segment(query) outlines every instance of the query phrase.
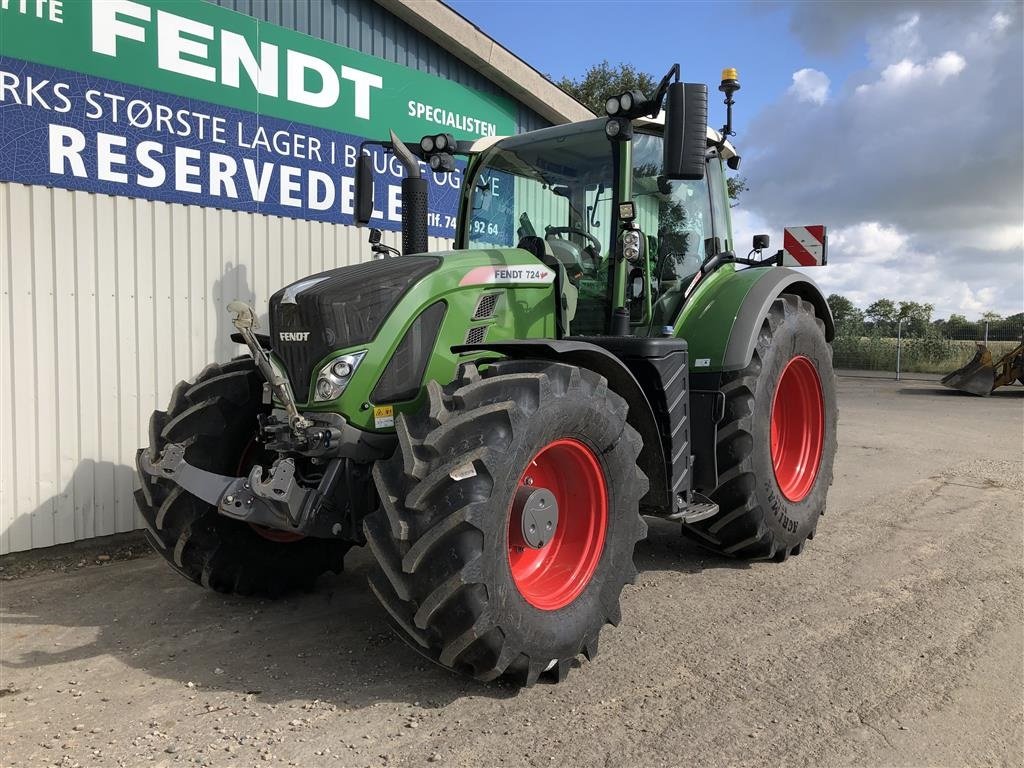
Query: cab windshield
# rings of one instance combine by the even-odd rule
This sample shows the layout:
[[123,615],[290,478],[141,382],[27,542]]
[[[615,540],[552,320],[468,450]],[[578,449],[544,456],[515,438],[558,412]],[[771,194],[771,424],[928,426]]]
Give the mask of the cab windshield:
[[555,257],[575,274],[591,269],[595,260],[609,253],[612,231],[611,210],[613,191],[613,149],[603,131],[604,121],[600,120],[568,127],[558,127],[525,136],[506,139],[482,154],[474,180],[464,245],[469,248],[518,247],[527,236],[546,240]]

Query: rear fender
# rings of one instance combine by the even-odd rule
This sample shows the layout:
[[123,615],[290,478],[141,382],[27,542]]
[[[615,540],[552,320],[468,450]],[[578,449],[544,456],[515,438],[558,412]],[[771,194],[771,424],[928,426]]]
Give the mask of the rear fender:
[[783,293],[794,294],[811,303],[818,317],[824,322],[826,341],[832,341],[835,334],[834,321],[824,296],[812,279],[797,271],[783,267],[757,267],[740,270],[723,268],[705,280],[684,307],[676,323],[676,335],[687,340],[690,351],[690,369],[693,374],[740,370],[746,367],[751,361],[761,325],[774,301]]

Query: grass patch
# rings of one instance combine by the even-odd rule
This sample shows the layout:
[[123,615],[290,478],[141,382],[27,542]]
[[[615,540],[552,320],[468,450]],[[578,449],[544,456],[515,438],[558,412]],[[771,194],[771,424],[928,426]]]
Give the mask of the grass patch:
[[[903,372],[948,373],[961,367],[971,360],[977,349],[976,342],[968,340],[953,340],[935,336],[919,338],[903,338],[900,356],[900,367]],[[833,342],[833,360],[835,368],[889,371],[896,371],[897,343],[896,337],[874,336],[837,336]],[[1009,341],[990,341],[988,347],[992,354],[994,362],[1016,347],[1019,342]]]

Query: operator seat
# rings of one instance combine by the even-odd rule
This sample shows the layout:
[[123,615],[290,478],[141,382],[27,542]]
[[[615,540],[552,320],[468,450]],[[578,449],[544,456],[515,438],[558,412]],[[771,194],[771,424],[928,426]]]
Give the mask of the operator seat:
[[559,297],[559,324],[563,335],[570,335],[570,324],[575,317],[578,300],[578,288],[569,278],[565,264],[555,256],[548,241],[538,236],[528,235],[521,238],[517,247],[531,253],[540,261],[555,271],[555,287]]

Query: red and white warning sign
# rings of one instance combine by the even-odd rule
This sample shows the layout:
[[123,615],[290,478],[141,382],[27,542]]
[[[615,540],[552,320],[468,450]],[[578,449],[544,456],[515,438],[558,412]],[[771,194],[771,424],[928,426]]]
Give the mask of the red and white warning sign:
[[822,266],[827,263],[827,246],[826,227],[822,225],[811,225],[800,227],[788,227],[784,229],[782,264],[788,266],[803,266],[807,267]]

